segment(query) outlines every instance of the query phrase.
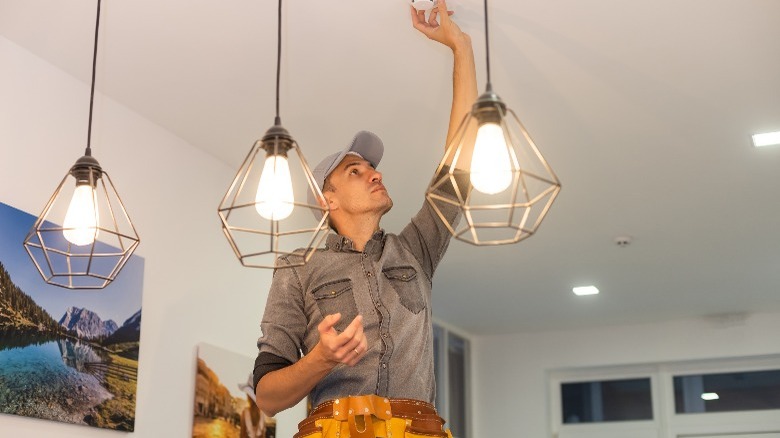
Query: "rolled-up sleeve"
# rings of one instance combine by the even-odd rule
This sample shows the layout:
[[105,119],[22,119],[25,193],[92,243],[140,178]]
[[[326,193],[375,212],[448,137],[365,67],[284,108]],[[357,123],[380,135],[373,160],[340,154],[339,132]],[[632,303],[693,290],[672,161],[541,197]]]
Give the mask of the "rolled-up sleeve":
[[264,374],[292,364],[299,360],[307,326],[302,289],[295,267],[275,270],[273,279],[261,324],[262,335],[257,342],[258,351],[253,376],[255,387]]

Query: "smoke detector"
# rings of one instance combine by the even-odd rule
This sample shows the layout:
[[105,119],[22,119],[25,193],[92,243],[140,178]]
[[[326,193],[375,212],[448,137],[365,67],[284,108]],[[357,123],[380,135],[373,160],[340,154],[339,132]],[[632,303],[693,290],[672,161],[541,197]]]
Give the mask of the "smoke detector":
[[435,6],[435,0],[410,0],[411,5],[417,10],[427,11],[431,9]]

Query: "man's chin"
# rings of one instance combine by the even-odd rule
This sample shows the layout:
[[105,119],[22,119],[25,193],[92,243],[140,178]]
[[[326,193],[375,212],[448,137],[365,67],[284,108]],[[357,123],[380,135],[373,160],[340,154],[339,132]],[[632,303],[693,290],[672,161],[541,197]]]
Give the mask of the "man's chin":
[[387,201],[387,205],[386,203],[384,210],[383,208],[382,215],[383,215],[390,211],[391,210],[393,206],[393,202],[391,198],[390,199],[388,195]]

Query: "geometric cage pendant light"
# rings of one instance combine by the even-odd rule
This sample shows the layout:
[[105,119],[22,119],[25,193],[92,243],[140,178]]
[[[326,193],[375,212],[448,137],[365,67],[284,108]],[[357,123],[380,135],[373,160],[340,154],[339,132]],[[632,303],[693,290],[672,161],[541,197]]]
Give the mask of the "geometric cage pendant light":
[[[279,113],[279,94],[281,55],[281,35],[282,1],[278,1],[277,67],[276,86],[276,114],[274,124],[261,139],[254,143],[221,202],[218,211],[224,234],[242,266],[273,269],[300,266],[309,260],[328,233],[328,208],[308,202],[310,191],[316,200],[324,198],[298,144],[281,124]],[[276,263],[279,256],[288,256],[285,263]]]
[[101,1],[97,0],[95,34],[87,143],[85,154],[70,168],[28,233],[23,245],[46,283],[70,289],[103,289],[115,279],[140,242],[138,235],[108,174],[92,156],[91,145],[92,124]]
[[[483,246],[516,243],[529,237],[535,233],[560,191],[561,186],[559,180],[514,112],[493,92],[490,77],[487,0],[484,1],[487,78],[486,92],[479,97],[459,126],[426,192],[426,199],[455,238],[474,245]],[[462,217],[451,220],[442,212],[455,206],[462,211]],[[455,197],[443,195],[445,188],[455,192]]]

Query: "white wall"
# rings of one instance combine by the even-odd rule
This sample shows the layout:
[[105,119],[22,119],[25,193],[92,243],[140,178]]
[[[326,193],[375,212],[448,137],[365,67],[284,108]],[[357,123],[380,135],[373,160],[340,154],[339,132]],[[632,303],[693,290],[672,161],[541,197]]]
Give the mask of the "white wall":
[[776,354],[780,353],[780,313],[752,314],[744,318],[707,318],[673,321],[661,323],[533,334],[478,337],[472,348],[475,433],[475,438],[512,437],[537,438],[550,437],[549,397],[547,387],[547,371],[571,368],[668,362]]
[[[203,341],[253,358],[256,353],[255,342],[271,276],[270,271],[241,267],[222,234],[216,209],[236,171],[112,100],[97,94],[92,145],[94,155],[110,175],[142,239],[136,254],[145,258],[142,329],[137,400],[136,434],[139,438],[182,437],[190,435],[192,421],[196,344]],[[37,216],[67,170],[85,151],[90,87],[0,36],[0,201]],[[0,414],[0,434],[4,437],[116,437],[118,432]]]
[[[252,357],[271,272],[240,267],[220,231],[216,208],[236,171],[110,99],[97,95],[92,152],[110,174],[142,238],[137,254],[145,258],[143,321],[135,437],[187,437],[191,429],[196,343],[206,342]],[[780,353],[780,314],[758,314],[735,326],[704,320],[694,320],[566,332],[472,338],[474,438],[517,436],[534,438],[549,436],[546,371],[554,369]],[[86,140],[89,87],[0,36],[0,201],[37,215],[69,167],[82,154]],[[2,436],[110,437],[118,432],[0,414]],[[290,437],[294,428],[280,431],[279,437]],[[293,422],[300,411],[290,414]]]

